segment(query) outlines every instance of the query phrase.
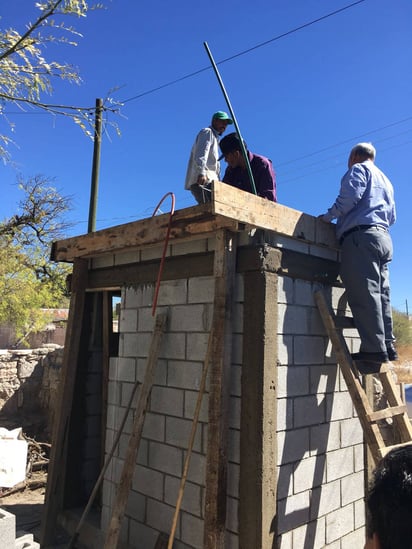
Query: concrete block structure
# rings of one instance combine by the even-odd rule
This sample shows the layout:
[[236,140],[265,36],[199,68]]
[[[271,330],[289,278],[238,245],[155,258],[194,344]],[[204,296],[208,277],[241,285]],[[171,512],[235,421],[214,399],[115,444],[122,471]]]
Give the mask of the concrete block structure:
[[[284,549],[361,547],[364,542],[365,449],[362,430],[321,321],[313,296],[315,290],[323,286],[336,311],[347,312],[343,289],[338,278],[339,252],[332,227],[310,216],[264,200],[220,183],[215,184],[212,203],[178,211],[170,219],[167,214],[55,243],[53,259],[74,262],[71,309],[67,334],[66,369],[62,383],[62,408],[56,422],[54,448],[47,490],[42,547],[50,545],[55,525],[67,511],[84,507],[103,464],[111,456],[94,507],[99,540],[109,531],[133,425],[133,418],[144,380],[156,315],[167,314],[167,323],[156,362],[152,389],[119,537],[124,547],[155,548],[162,533],[170,533],[205,363],[209,368],[182,503],[176,526],[174,548]],[[113,303],[121,302],[118,332],[113,331]],[[356,329],[346,337],[352,352],[359,346]],[[160,285],[157,278],[163,254],[165,258]],[[170,239],[165,243],[166,229],[171,226]],[[127,411],[138,382],[131,410]],[[65,436],[61,425],[70,424]]]

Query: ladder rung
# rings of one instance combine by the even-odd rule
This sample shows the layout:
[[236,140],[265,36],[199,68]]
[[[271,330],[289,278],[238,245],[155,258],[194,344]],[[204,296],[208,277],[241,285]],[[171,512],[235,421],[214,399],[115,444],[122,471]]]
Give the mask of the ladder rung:
[[395,449],[400,448],[411,445],[412,443],[411,441],[406,441],[408,442],[405,442],[393,445],[380,448],[380,453],[382,458],[383,457],[390,451]]
[[407,408],[404,404],[399,406],[396,406],[376,411],[371,413],[367,416],[370,421],[376,421],[400,415],[407,412]]
[[341,329],[350,328],[354,328],[355,326],[354,322],[352,317],[342,316],[336,316],[335,319],[335,324],[337,328]]

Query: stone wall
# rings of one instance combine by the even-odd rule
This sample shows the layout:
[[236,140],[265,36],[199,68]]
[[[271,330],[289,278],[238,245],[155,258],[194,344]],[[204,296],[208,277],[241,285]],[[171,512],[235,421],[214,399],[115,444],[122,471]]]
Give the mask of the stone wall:
[[2,426],[9,428],[21,426],[26,433],[31,436],[41,436],[43,441],[49,439],[56,406],[56,397],[63,354],[63,347],[53,344],[38,349],[22,350],[0,350],[0,421]]

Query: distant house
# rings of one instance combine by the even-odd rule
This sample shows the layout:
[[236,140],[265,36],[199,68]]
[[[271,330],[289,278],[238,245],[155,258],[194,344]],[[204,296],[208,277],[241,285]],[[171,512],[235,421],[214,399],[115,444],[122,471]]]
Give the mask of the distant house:
[[[50,313],[52,318],[50,322],[46,325],[42,331],[29,334],[24,343],[17,346],[17,348],[27,347],[34,348],[40,347],[45,344],[53,343],[63,346],[65,341],[66,329],[69,309],[64,308],[59,309],[41,309],[46,313]],[[15,348],[16,334],[14,326],[11,324],[2,324],[0,327],[0,348],[3,349]]]

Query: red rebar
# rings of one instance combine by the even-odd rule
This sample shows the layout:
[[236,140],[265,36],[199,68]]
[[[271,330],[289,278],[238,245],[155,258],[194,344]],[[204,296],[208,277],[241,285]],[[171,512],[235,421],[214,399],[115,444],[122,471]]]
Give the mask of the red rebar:
[[172,217],[174,213],[175,203],[175,195],[171,192],[167,192],[159,202],[154,211],[151,217],[154,217],[160,206],[165,199],[169,196],[171,197],[171,209],[169,213],[169,219],[167,231],[161,260],[157,280],[156,282],[154,298],[152,308],[152,316],[154,316],[156,311],[158,296],[160,285],[164,264],[170,233],[171,227]]

